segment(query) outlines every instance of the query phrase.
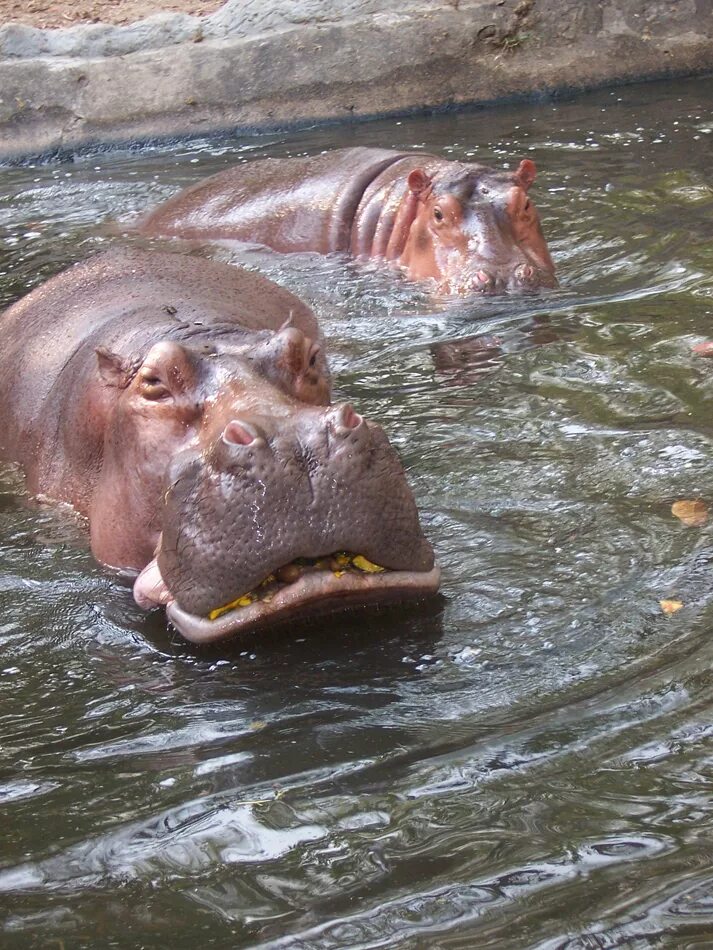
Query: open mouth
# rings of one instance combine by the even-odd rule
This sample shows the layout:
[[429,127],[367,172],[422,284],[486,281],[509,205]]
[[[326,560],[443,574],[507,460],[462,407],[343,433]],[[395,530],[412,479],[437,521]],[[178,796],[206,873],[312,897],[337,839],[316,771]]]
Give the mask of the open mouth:
[[172,597],[161,577],[155,559],[141,572],[134,586],[134,597],[140,605],[146,608],[165,603],[168,619],[188,641],[199,643],[207,643],[307,614],[374,604],[384,604],[428,596],[439,590],[440,570],[436,565],[430,571],[402,571],[383,568],[360,555],[337,552],[332,555],[314,559],[299,558],[271,573],[251,590],[230,602],[217,606],[206,617],[187,612]]

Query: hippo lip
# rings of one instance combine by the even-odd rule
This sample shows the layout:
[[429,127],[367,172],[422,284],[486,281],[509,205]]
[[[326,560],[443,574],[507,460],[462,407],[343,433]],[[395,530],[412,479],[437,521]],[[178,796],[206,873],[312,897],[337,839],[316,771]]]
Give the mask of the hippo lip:
[[363,573],[345,569],[332,570],[321,567],[321,562],[313,559],[309,567],[319,563],[320,569],[308,569],[295,580],[274,589],[274,583],[266,599],[258,599],[257,591],[272,580],[272,576],[248,594],[215,611],[208,617],[193,614],[183,609],[166,588],[154,560],[138,577],[134,589],[135,599],[143,608],[165,603],[168,619],[187,641],[200,644],[210,643],[239,634],[250,633],[278,622],[310,614],[375,604],[385,604],[425,597],[437,592],[440,582],[440,569],[436,564],[429,571],[413,571],[381,569],[377,572]]

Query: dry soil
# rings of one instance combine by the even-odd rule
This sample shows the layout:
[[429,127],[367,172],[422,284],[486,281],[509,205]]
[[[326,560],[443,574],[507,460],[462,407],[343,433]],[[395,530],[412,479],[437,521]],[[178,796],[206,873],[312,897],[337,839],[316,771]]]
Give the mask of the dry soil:
[[128,24],[160,12],[169,11],[200,15],[212,13],[223,5],[224,0],[51,0],[0,0],[0,24],[17,23],[44,28],[66,27],[73,24],[90,23]]

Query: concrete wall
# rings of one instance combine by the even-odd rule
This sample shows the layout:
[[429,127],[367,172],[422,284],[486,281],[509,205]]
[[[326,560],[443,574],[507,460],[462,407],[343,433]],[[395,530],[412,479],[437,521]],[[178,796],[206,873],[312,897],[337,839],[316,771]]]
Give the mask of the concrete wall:
[[713,0],[272,0],[231,0],[209,18],[164,13],[130,26],[86,25],[57,30],[39,30],[13,24],[0,28],[0,159],[12,159],[57,149],[167,135],[186,135],[235,128],[273,128],[328,119],[343,119],[497,99],[501,97],[650,77],[713,71]]

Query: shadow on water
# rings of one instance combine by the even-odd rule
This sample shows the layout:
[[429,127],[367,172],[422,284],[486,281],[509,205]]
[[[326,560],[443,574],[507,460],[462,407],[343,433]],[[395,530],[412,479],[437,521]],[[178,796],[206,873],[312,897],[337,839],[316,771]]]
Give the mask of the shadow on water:
[[[415,148],[506,166],[530,156],[540,168],[534,194],[559,272],[561,288],[535,297],[442,301],[381,267],[306,254],[281,257],[251,245],[173,248],[258,269],[305,298],[320,316],[328,342],[338,395],[384,425],[402,457],[444,572],[443,597],[428,604],[320,618],[212,650],[196,650],[133,605],[129,592],[90,559],[82,525],[66,512],[26,504],[17,474],[0,473],[0,796],[5,816],[0,871],[3,947],[85,946],[496,947],[708,946],[713,927],[710,851],[713,768],[713,528],[684,526],[670,511],[677,499],[713,500],[713,370],[690,348],[713,334],[713,123],[710,80],[610,89],[577,100],[273,136],[77,158],[64,164],[3,169],[0,196],[0,305],[5,305],[62,268],[122,238],[111,226],[228,163],[357,144]],[[666,615],[661,600],[682,606]]]

